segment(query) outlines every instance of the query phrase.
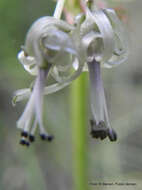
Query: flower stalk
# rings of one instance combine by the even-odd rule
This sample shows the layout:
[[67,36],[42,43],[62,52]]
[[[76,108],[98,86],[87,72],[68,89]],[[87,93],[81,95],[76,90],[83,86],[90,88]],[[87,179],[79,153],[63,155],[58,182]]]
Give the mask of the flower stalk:
[[[86,83],[86,78],[84,73],[78,80],[73,83],[71,90],[71,113],[72,123],[71,121],[72,126],[73,146],[72,144],[73,150],[73,173],[74,189],[77,190],[81,190],[85,189],[86,190],[88,189],[87,174],[87,156],[86,151],[87,153],[86,130],[87,123],[86,112],[86,101],[85,103],[86,97],[86,87],[85,89]],[[54,17],[59,19],[61,16],[65,1],[66,0],[58,0],[58,2],[54,13]],[[75,4],[79,4],[77,1]]]
[[88,188],[88,176],[87,152],[87,140],[86,136],[87,132],[87,119],[86,114],[87,116],[86,106],[87,104],[85,100],[86,100],[87,93],[86,86],[86,73],[83,73],[73,84],[71,88],[71,117],[72,130],[73,148],[73,172],[74,190],[87,190]]

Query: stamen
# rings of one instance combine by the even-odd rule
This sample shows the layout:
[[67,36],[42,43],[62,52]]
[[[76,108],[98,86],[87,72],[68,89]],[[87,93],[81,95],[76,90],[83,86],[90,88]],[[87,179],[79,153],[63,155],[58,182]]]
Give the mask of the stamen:
[[21,134],[21,136],[27,138],[28,136],[28,132],[26,131],[22,131]]
[[35,136],[30,134],[29,136],[29,140],[30,142],[34,142],[35,140]]
[[35,136],[34,135],[37,128],[37,120],[36,117],[33,125],[31,129],[31,131],[29,135],[29,140],[30,142],[34,142],[35,140]]
[[37,120],[36,117],[33,125],[31,129],[30,136],[29,134],[29,139],[31,142],[35,141],[35,139],[34,135],[37,128]]
[[99,138],[102,140],[106,138],[108,136],[111,142],[112,141],[116,141],[117,139],[117,135],[115,131],[111,128],[108,114],[108,110],[107,108],[105,95],[103,86],[103,82],[101,77],[100,68],[100,63],[99,63],[94,60],[93,61],[88,63],[89,73],[90,77],[91,91],[91,108],[94,119],[90,121],[91,128],[91,132],[90,133],[93,138]]
[[102,131],[100,137],[101,140],[104,140],[107,136],[107,135],[106,131]]
[[26,143],[25,139],[22,138],[22,140],[21,138],[19,143],[22,145],[25,145]]
[[29,132],[31,125],[30,126],[33,115],[31,115],[31,117],[30,115],[28,119],[25,123],[25,127],[24,125],[23,131],[26,135],[26,132],[28,136]]
[[28,142],[27,140],[25,145],[28,147],[30,146],[29,140]]
[[38,74],[38,75],[35,85],[34,90],[36,91],[35,100],[35,111],[37,123],[39,124],[40,133],[42,134],[46,134],[46,132],[43,125],[43,121],[42,117],[43,113],[42,114],[43,110],[42,111],[43,103],[43,93],[45,84],[45,80],[47,76],[51,65],[49,65],[49,68],[47,70],[43,69],[39,69]]
[[117,135],[114,129],[113,128],[109,128],[105,127],[105,123],[102,121],[101,120],[97,126],[95,121],[91,119],[90,122],[91,127],[91,131],[90,133],[93,138],[98,138],[96,139],[101,138],[99,139],[103,140],[108,136],[111,142],[112,141],[116,141],[117,139]]
[[91,104],[91,108],[94,119],[95,120],[97,125],[99,124],[99,122],[104,120],[103,107],[103,97],[101,93],[101,84],[102,86],[101,78],[100,63],[95,61],[95,58],[93,61],[88,63],[89,74],[90,78],[90,88]]
[[94,120],[90,120],[91,128],[91,132],[90,133],[93,138],[100,138],[101,140],[105,139],[108,135],[108,128],[105,127],[105,123],[102,121],[101,120],[97,126],[96,123]]
[[109,128],[108,136],[110,140],[111,141],[116,141],[117,139],[117,135],[114,129],[112,127],[110,130]]
[[[49,71],[50,65],[49,65],[48,69],[39,69],[38,77],[37,77],[32,93],[29,101],[28,102],[23,114],[22,115],[18,122],[18,127],[23,129],[23,131],[21,133],[22,139],[21,137],[20,144],[28,146],[30,145],[29,141],[34,143],[35,139],[35,136],[34,136],[37,126],[38,123],[39,127],[39,128],[42,140],[45,140],[52,141],[53,137],[54,136],[49,136],[46,132],[43,125],[42,115],[43,97],[43,92],[45,84],[45,80],[47,75]],[[35,116],[35,120],[30,132],[30,128],[33,116],[34,118]],[[28,136],[29,140],[28,142],[26,138],[27,138]]]
[[54,138],[55,137],[51,135],[47,137],[49,138],[47,139],[49,143],[50,142],[54,139]]
[[28,148],[30,144],[25,138],[26,137],[23,137],[21,138],[19,143],[22,145],[26,145]]
[[45,134],[40,134],[41,139],[44,140],[48,140],[46,141],[51,142],[54,138],[54,136]]

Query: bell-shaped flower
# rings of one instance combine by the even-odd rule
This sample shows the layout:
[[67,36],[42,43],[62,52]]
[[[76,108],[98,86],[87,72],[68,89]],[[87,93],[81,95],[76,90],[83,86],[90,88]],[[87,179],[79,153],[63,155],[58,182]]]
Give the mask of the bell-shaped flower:
[[[34,23],[27,34],[25,44],[22,48],[22,51],[18,54],[18,58],[26,70],[31,74],[37,76],[35,83],[32,89],[29,88],[17,90],[13,99],[13,104],[26,98],[30,97],[26,107],[22,115],[16,124],[22,131],[21,136],[22,134],[21,144],[29,144],[28,137],[30,141],[34,141],[34,134],[38,124],[40,133],[42,139],[52,140],[52,136],[48,135],[44,128],[42,120],[42,113],[43,95],[52,93],[63,88],[68,85],[81,74],[82,71],[89,70],[91,97],[91,107],[93,118],[90,122],[91,126],[91,135],[95,138],[105,139],[108,136],[111,141],[115,141],[117,138],[116,132],[111,127],[109,119],[102,78],[101,77],[101,66],[108,68],[118,65],[126,60],[128,55],[127,39],[124,35],[124,31],[121,23],[113,9],[97,9],[93,12],[86,6],[86,12],[81,14],[76,17],[74,26],[68,24],[64,21],[56,19],[52,17],[45,17],[41,18]],[[50,75],[57,81],[53,84],[45,87],[45,83],[47,75]]]
[[114,10],[110,9],[97,9],[92,11],[86,6],[86,13],[79,15],[76,19],[77,23],[81,23],[80,26],[80,33],[82,41],[86,51],[86,62],[88,66],[89,73],[90,79],[90,85],[91,107],[93,118],[90,122],[91,126],[91,135],[95,138],[105,139],[108,136],[111,141],[115,141],[117,138],[116,132],[111,128],[106,101],[101,74],[101,66],[108,68],[118,65],[126,60],[128,56],[128,50],[127,39],[121,23]]
[[[79,75],[82,71],[84,62],[83,60],[83,56],[79,53],[80,49],[80,41],[76,46],[74,42],[77,38],[77,35],[73,35],[75,31],[75,28],[63,21],[56,19],[52,17],[42,17],[33,23],[27,34],[24,47],[22,45],[22,51],[18,54],[18,58],[20,62],[29,73],[36,76],[36,79],[32,89],[21,89],[16,92],[13,100],[13,104],[24,99],[30,97],[23,113],[17,122],[17,127],[21,129],[21,135],[22,137],[20,143],[24,145],[28,145],[35,140],[34,135],[38,125],[41,139],[50,141],[54,138],[47,133],[44,127],[42,116],[43,95],[52,93],[66,86]],[[53,84],[45,88],[46,79],[50,73],[56,82]],[[79,62],[79,66],[77,70],[73,70],[73,62],[75,61]]]

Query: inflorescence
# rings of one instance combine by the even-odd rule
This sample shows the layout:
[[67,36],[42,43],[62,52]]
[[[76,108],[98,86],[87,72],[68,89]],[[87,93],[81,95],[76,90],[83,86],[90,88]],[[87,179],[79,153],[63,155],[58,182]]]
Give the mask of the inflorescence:
[[[111,126],[109,119],[106,101],[101,73],[101,66],[108,68],[119,65],[121,63],[125,62],[128,56],[127,43],[122,25],[114,10],[110,9],[99,9],[91,10],[85,3],[85,13],[82,13],[75,17],[73,26],[65,21],[48,16],[43,17],[34,22],[27,33],[25,43],[21,50],[18,54],[18,58],[20,62],[29,73],[36,77],[34,84],[31,88],[17,90],[13,99],[13,105],[24,99],[29,99],[23,113],[17,122],[17,126],[21,131],[21,137],[20,144],[28,146],[35,141],[35,134],[37,129],[39,129],[40,136],[42,140],[51,141],[53,140],[53,136],[48,134],[44,127],[43,120],[43,109],[44,95],[53,93],[67,86],[74,80],[84,71],[88,71],[90,79],[90,97],[92,116],[93,119],[90,121],[91,129],[91,136],[94,138],[99,138],[102,140],[108,137],[110,141],[117,141],[117,134]],[[46,81],[50,76],[52,76],[55,82],[54,84],[46,86]]]

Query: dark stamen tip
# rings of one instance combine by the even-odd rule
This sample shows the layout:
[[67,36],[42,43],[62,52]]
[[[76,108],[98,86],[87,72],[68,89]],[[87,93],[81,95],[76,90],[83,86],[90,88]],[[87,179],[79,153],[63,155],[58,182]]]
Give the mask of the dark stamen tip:
[[98,131],[92,130],[91,130],[90,134],[92,137],[93,138],[99,138],[99,134]]
[[109,129],[108,136],[111,142],[112,141],[116,141],[117,139],[117,135],[114,129]]
[[106,131],[102,131],[100,137],[101,140],[104,140],[107,136],[107,132]]
[[46,134],[40,134],[41,139],[44,140],[48,140],[46,141],[51,142],[54,138],[54,136],[50,135],[50,136]]
[[100,139],[103,140],[107,137],[105,137],[101,136]]
[[26,145],[28,147],[30,144],[24,137],[22,138],[21,139],[19,143],[22,145]]
[[28,147],[30,144],[28,141],[23,138],[22,138],[19,143],[19,144],[24,145],[26,145]]
[[48,142],[51,142],[54,138],[54,136],[50,135],[52,136],[48,136],[47,138]]
[[24,131],[22,131],[21,134],[21,136],[27,138],[28,136],[28,132]]
[[40,136],[42,140],[46,140],[48,136],[45,134],[40,134]]
[[35,140],[35,136],[30,134],[29,136],[29,140],[30,142],[34,142]]
[[93,129],[92,129],[90,133],[93,138],[98,138],[96,139],[101,138],[99,139],[104,140],[108,135],[108,131],[109,129],[105,127],[99,125],[97,126]]
[[27,144],[26,143],[25,139],[21,139],[19,143],[19,144],[23,145]]
[[28,148],[30,145],[30,144],[27,140],[25,144]]

